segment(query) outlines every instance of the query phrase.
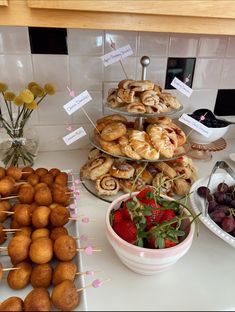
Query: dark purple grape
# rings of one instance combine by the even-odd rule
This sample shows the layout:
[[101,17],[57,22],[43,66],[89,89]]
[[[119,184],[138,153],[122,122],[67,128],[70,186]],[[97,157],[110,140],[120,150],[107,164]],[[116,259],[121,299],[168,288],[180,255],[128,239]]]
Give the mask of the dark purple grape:
[[229,206],[217,204],[216,208],[215,209],[215,210],[223,212],[226,214],[229,214]]
[[234,208],[235,208],[235,199],[233,199],[230,204],[231,207]]
[[212,200],[208,202],[208,211],[209,213],[215,210],[217,205],[217,202],[213,200]]
[[225,193],[224,204],[229,205],[231,204],[232,200],[231,196],[227,194],[226,195]]
[[203,186],[202,186],[197,189],[197,193],[200,197],[205,198],[207,198],[208,195],[210,195],[210,191],[207,187]]
[[229,187],[226,183],[222,182],[218,184],[217,189],[219,192],[223,192],[226,193],[229,189]]
[[226,216],[224,212],[216,210],[215,210],[209,214],[212,220],[217,223],[221,223],[224,217]]
[[218,203],[223,204],[225,199],[225,193],[218,191],[217,190],[214,194],[215,199]]
[[222,221],[221,226],[224,231],[230,233],[228,232],[232,232],[235,228],[235,222],[233,216],[227,216],[225,217],[224,217]]

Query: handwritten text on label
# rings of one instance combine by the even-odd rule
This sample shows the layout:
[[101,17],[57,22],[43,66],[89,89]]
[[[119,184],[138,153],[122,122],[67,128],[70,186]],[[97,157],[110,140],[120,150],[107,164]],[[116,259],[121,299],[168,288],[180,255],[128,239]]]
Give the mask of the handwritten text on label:
[[193,90],[180,80],[176,77],[175,77],[171,83],[172,86],[174,87],[179,91],[188,97],[190,97],[193,91]]
[[198,121],[186,114],[181,114],[183,115],[179,118],[179,122],[180,121],[188,126],[201,134],[206,137],[210,137],[210,136],[212,133],[212,129],[207,127]]
[[120,48],[104,55],[100,58],[103,60],[104,66],[106,66],[106,67],[129,56],[133,54],[133,51],[129,44],[125,46]]
[[70,133],[64,137],[63,138],[63,139],[67,146],[68,145],[69,145],[73,143],[77,140],[81,138],[86,135],[86,133],[84,129],[82,128],[84,127],[81,127],[77,129]]
[[80,94],[64,105],[63,107],[70,116],[72,114],[79,109],[84,105],[93,99],[91,97],[87,90],[85,90]]

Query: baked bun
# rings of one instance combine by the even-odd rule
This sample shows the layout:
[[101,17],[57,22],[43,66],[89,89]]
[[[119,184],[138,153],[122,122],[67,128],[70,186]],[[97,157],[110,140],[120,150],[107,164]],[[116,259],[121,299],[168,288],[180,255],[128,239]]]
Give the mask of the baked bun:
[[120,188],[126,193],[134,192],[135,191],[139,191],[145,186],[145,182],[140,178],[136,179],[132,178],[128,179],[121,179],[119,180]]
[[113,141],[126,134],[127,129],[124,123],[116,121],[109,123],[105,126],[100,135],[101,139],[102,139],[106,141]]
[[110,174],[114,177],[122,179],[128,179],[134,176],[135,170],[133,166],[128,163],[124,161],[115,161],[111,167],[109,171]]
[[130,113],[145,113],[146,111],[145,105],[141,104],[143,103],[138,102],[134,102],[127,105],[127,111]]
[[118,139],[119,145],[122,153],[126,156],[132,159],[136,160],[140,160],[141,158],[141,156],[136,152],[134,150],[130,145],[129,142],[129,138],[128,134],[126,134]]
[[157,107],[157,106],[159,103],[159,97],[155,91],[151,90],[149,91],[145,91],[140,94],[140,98],[143,104],[147,105],[148,106],[153,106]]
[[134,81],[129,84],[129,88],[133,91],[137,92],[141,92],[151,90],[153,90],[154,86],[154,83],[152,81],[148,80],[141,80],[139,81]]
[[135,81],[131,79],[123,79],[125,80],[121,80],[118,84],[118,88],[125,89],[129,89],[130,84]]
[[121,150],[120,146],[117,140],[111,141],[107,141],[103,140],[100,136],[97,136],[97,140],[99,143],[102,149],[107,152],[113,155],[118,156],[125,156]]
[[153,164],[156,169],[160,172],[161,172],[166,176],[172,179],[177,176],[177,172],[170,166],[165,162],[157,162]]

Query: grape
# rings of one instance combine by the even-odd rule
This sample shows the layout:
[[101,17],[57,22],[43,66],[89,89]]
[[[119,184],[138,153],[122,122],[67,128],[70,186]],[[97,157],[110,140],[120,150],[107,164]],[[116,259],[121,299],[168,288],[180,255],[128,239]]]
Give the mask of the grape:
[[235,226],[235,222],[233,217],[231,216],[227,216],[223,218],[221,226],[224,231],[226,232],[230,232],[234,230]]
[[225,214],[229,214],[229,207],[225,205],[221,205],[219,203],[216,207],[216,210],[224,212]]
[[224,212],[223,211],[215,210],[209,214],[212,220],[217,223],[221,223],[224,217],[226,216]]
[[200,197],[204,198],[208,198],[207,197],[210,193],[210,191],[207,187],[203,186],[202,186],[197,189],[197,193]]
[[211,200],[210,202],[209,200],[208,207],[208,211],[209,213],[215,210],[217,205],[217,202],[213,200]]
[[234,208],[235,208],[235,199],[233,199],[230,204],[231,207]]
[[214,194],[214,196],[217,202],[221,204],[223,204],[225,199],[225,193],[218,191],[217,190]]
[[226,194],[225,193],[224,204],[229,205],[231,204],[232,200],[231,196]]
[[219,183],[217,187],[217,189],[219,192],[223,192],[226,193],[229,189],[229,187],[226,183],[222,182],[223,183]]

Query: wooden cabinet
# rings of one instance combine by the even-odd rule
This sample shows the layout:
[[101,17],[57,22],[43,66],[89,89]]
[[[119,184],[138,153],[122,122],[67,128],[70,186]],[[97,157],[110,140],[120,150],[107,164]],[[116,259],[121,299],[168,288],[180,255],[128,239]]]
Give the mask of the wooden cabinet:
[[235,0],[185,0],[120,0],[116,1],[110,0],[105,1],[101,0],[29,0],[0,0],[0,25],[31,26],[76,28],[120,30],[146,31],[159,32],[175,32],[179,33],[235,35]]

